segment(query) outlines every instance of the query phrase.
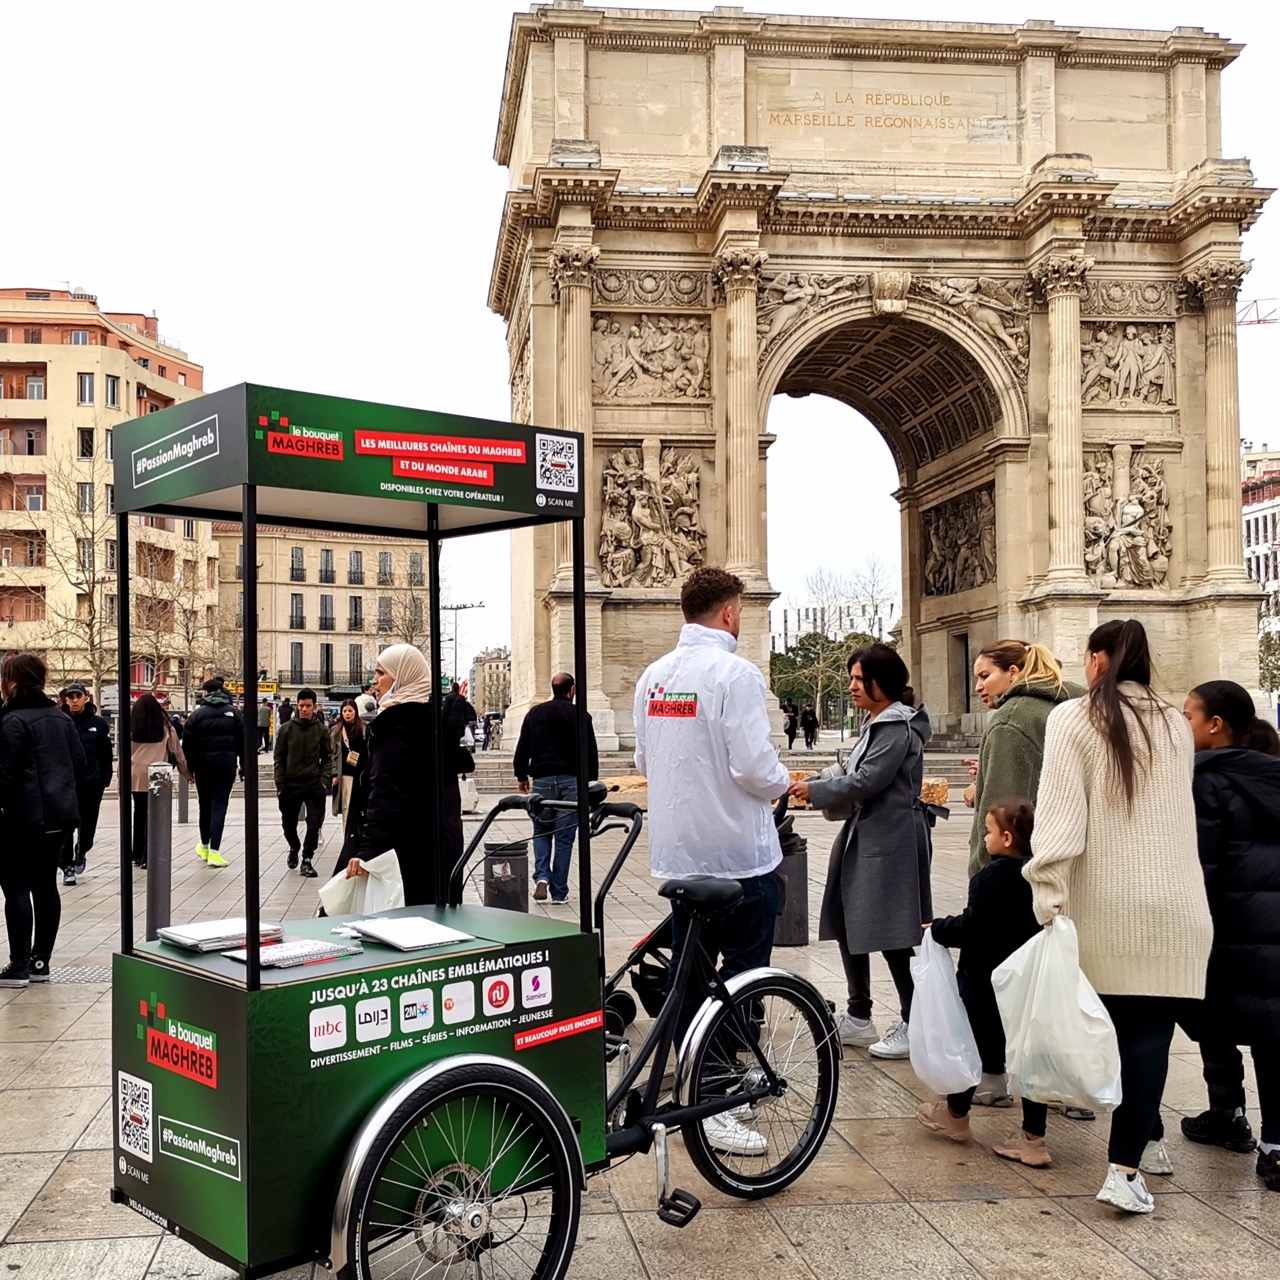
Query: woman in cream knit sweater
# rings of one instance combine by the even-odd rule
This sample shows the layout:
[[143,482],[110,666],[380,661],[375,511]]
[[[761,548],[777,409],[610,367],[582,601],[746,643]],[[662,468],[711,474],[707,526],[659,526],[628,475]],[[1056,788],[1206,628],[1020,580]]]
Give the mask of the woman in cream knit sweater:
[[1213,930],[1198,858],[1192,789],[1193,742],[1183,716],[1151,691],[1151,662],[1145,631],[1137,620],[1105,622],[1089,636],[1085,662],[1089,695],[1054,708],[1048,719],[1031,860],[1023,872],[1033,886],[1036,914],[1043,924],[1062,911],[1078,927],[1081,967],[1105,1003],[1116,1027],[1121,1059],[1123,1101],[1112,1117],[1108,1178],[1097,1199],[1130,1212],[1149,1213],[1155,1205],[1139,1171],[1170,1174],[1159,1111],[1175,1024],[1191,1001],[1202,999]]

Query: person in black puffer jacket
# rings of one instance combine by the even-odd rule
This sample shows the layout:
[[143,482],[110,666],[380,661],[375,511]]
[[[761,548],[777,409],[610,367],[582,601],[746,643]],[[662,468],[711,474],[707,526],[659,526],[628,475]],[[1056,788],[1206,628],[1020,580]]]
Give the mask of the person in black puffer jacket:
[[1184,707],[1197,747],[1193,785],[1199,850],[1214,926],[1214,940],[1208,968],[1205,1000],[1193,1031],[1198,1032],[1210,1105],[1207,1112],[1181,1122],[1187,1138],[1241,1152],[1252,1151],[1255,1142],[1245,1114],[1244,1064],[1237,1045],[1251,1046],[1262,1114],[1257,1172],[1270,1190],[1280,1191],[1280,757],[1280,741],[1274,728],[1256,717],[1251,697],[1243,687],[1230,681],[1211,681],[1192,690]]
[[112,777],[113,755],[108,724],[97,712],[85,685],[80,682],[72,682],[62,692],[66,711],[76,729],[86,762],[86,771],[77,793],[79,816],[78,829],[67,832],[60,855],[64,886],[74,886],[77,882],[77,875],[85,871],[87,853],[93,848],[103,794]]
[[216,853],[215,867],[222,862],[221,847],[229,800],[238,769],[243,771],[244,751],[244,724],[241,712],[236,708],[220,680],[211,679],[202,686],[203,698],[187,721],[183,733],[184,754],[197,788],[199,815],[199,834],[197,854],[207,864]]
[[0,890],[3,894],[11,962],[0,973],[0,988],[26,987],[29,981],[47,981],[61,913],[57,879],[59,854],[67,834],[80,821],[76,794],[86,772],[86,762],[74,724],[43,691],[47,673],[44,662],[34,654],[10,654],[0,666],[0,691],[5,699],[0,721]]

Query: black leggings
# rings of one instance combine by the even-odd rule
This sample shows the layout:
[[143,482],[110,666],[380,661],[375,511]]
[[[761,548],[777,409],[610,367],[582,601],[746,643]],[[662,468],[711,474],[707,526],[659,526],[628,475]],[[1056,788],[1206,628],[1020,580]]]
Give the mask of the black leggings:
[[[848,1013],[859,1020],[871,1019],[872,1003],[870,977],[870,956],[866,954],[855,955],[848,952],[845,937],[841,936],[837,940],[848,989]],[[915,951],[908,949],[881,952],[889,968],[899,997],[901,1019],[909,1023],[914,984],[909,965]]]
[[6,849],[0,859],[0,888],[5,900],[5,917],[11,961],[16,965],[27,965],[33,957],[48,960],[53,951],[61,915],[61,902],[57,882],[59,856],[66,834],[64,828],[48,831],[10,831],[6,839]]
[[[1048,1109],[1047,1105],[1022,1098],[1023,1132],[1032,1137],[1042,1138],[1046,1135]],[[976,1086],[959,1094],[947,1095],[948,1107],[954,1115],[965,1116],[969,1114],[976,1091]]]
[[198,771],[195,782],[198,800],[198,824],[201,843],[211,850],[220,851],[228,805],[236,774],[236,765],[203,763]]

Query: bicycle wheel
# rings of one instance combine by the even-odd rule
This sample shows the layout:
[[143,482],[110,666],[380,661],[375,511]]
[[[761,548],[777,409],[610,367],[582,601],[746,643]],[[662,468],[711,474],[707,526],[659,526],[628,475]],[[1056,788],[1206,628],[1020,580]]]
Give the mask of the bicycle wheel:
[[562,1280],[571,1259],[581,1211],[582,1170],[580,1152],[562,1107],[543,1085],[526,1074],[496,1063],[459,1066],[425,1083],[389,1118],[370,1151],[356,1181],[348,1240],[348,1272],[358,1280]]
[[741,1123],[765,1139],[766,1148],[756,1154],[735,1154],[713,1148],[702,1122],[684,1126],[682,1133],[692,1161],[706,1180],[721,1191],[742,1198],[769,1197],[794,1182],[812,1162],[825,1139],[834,1114],[838,1085],[840,1048],[826,1003],[812,985],[790,974],[766,973],[748,980],[733,994],[733,1004],[748,1025],[746,1035],[734,1022],[728,1007],[720,1007],[693,1051],[687,1104],[762,1086],[765,1075],[748,1038],[754,1041],[784,1087],[779,1096],[765,1097],[740,1116]]

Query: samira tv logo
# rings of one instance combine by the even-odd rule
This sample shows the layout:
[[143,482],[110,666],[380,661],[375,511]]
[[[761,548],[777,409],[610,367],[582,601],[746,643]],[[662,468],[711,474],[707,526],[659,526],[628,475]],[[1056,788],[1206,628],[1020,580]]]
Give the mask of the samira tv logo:
[[211,1088],[217,1089],[217,1038],[215,1033],[170,1016],[165,1004],[153,991],[148,998],[139,1001],[140,1022],[137,1028],[138,1039],[145,1040],[147,1063],[187,1078]]

